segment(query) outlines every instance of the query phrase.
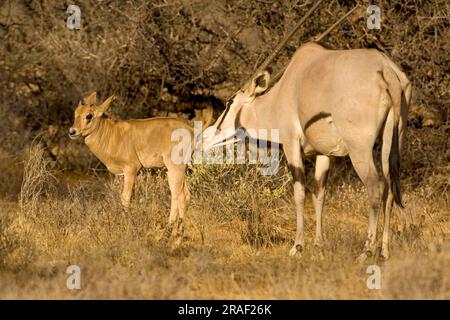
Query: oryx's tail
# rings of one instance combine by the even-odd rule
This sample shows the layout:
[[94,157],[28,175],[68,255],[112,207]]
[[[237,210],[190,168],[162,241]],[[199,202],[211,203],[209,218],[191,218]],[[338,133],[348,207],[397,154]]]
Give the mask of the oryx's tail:
[[391,67],[386,66],[382,72],[383,77],[389,87],[387,89],[391,99],[393,112],[393,128],[391,146],[389,157],[389,165],[390,187],[393,194],[394,200],[397,205],[403,208],[401,191],[400,186],[400,165],[399,142],[399,125],[401,108],[402,98],[402,89],[399,78]]

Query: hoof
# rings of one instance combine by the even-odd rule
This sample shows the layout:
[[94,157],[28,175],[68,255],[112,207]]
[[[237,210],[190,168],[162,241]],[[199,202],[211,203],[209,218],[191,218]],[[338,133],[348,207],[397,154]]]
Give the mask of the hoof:
[[289,253],[290,256],[294,256],[298,253],[300,253],[304,250],[303,249],[302,245],[298,244],[294,245],[291,249]]

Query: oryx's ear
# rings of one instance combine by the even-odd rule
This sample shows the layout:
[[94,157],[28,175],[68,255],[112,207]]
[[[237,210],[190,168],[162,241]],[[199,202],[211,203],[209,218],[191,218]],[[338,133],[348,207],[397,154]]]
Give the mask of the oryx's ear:
[[91,95],[86,96],[83,100],[85,105],[96,105],[96,93],[95,91],[90,94]]
[[268,89],[270,80],[270,74],[268,71],[264,71],[259,73],[254,77],[252,81],[253,82],[252,84],[254,88],[254,93],[255,95],[260,94],[264,92]]
[[108,109],[111,103],[116,97],[113,95],[108,98],[99,106],[98,105],[98,110],[102,115]]

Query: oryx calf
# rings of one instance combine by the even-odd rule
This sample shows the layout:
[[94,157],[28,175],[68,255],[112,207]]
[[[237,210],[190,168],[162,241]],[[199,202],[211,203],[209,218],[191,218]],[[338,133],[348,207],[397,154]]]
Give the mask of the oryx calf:
[[[133,120],[117,120],[108,118],[104,113],[110,105],[114,97],[110,97],[101,104],[97,106],[96,97],[96,91],[79,103],[75,111],[74,123],[68,132],[71,139],[83,137],[86,144],[94,154],[108,169],[111,173],[124,176],[124,184],[121,196],[121,201],[124,207],[129,208],[133,187],[137,173],[142,168],[161,167],[165,166],[168,170],[168,179],[171,195],[171,206],[169,220],[169,226],[166,230],[169,235],[174,223],[178,218],[178,232],[182,231],[182,223],[190,198],[190,193],[186,184],[185,177],[186,161],[175,161],[172,156],[172,149],[180,142],[172,140],[172,135],[175,130],[183,129],[191,135],[189,143],[193,144],[194,134],[193,130],[184,120],[173,118],[156,118]],[[212,109],[210,108],[206,111],[204,127],[208,126],[212,119]]]

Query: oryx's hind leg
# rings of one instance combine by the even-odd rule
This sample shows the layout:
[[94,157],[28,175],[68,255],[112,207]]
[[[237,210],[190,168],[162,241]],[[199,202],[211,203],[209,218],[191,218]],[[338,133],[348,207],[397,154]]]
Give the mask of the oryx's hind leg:
[[[390,217],[392,212],[394,196],[391,187],[391,182],[389,162],[389,158],[393,141],[393,110],[388,114],[383,133],[382,153],[381,156],[383,175],[385,181],[384,186],[383,198],[384,202],[384,220],[382,244],[381,257],[386,260],[390,257],[389,249],[390,227]],[[398,135],[399,133],[399,148],[398,152],[401,152],[404,141],[404,133],[406,128],[408,107],[411,97],[411,89],[409,85],[406,92],[402,98],[402,103],[401,116],[399,120]]]
[[370,144],[368,149],[367,144],[365,150],[361,149],[359,150],[354,148],[348,151],[354,168],[367,190],[369,203],[369,215],[368,234],[363,253],[360,257],[360,260],[364,260],[368,256],[373,255],[376,251],[376,239],[378,216],[381,202],[380,185],[380,181],[376,167],[374,162],[372,148],[374,144]]
[[330,159],[328,156],[320,155],[316,157],[315,174],[314,178],[315,186],[312,196],[316,217],[316,227],[315,242],[315,246],[321,247],[323,243],[322,222],[322,213],[324,202],[326,180],[327,180],[328,171],[330,164]]

